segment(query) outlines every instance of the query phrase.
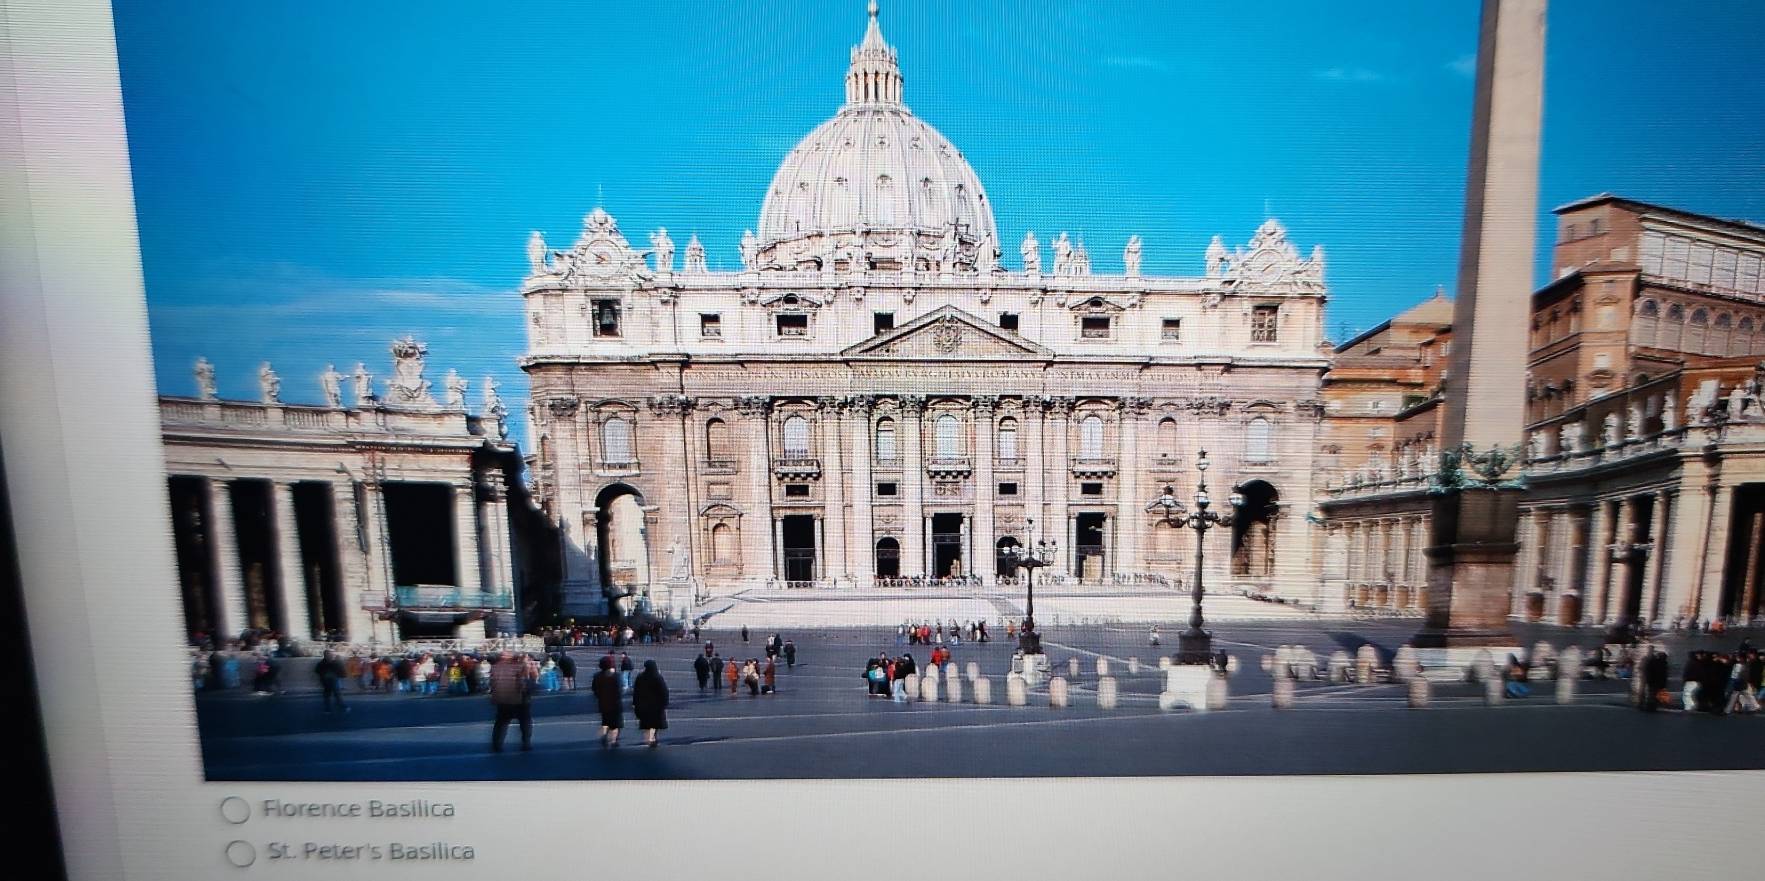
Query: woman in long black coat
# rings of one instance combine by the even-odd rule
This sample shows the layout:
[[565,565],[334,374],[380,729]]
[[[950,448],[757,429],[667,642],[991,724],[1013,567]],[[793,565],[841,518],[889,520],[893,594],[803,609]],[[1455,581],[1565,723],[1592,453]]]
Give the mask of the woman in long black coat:
[[605,657],[600,660],[599,669],[590,686],[601,715],[600,735],[603,746],[617,747],[619,734],[623,726],[623,691],[612,657]]
[[633,707],[640,728],[644,731],[646,744],[651,747],[659,746],[658,732],[667,728],[666,711],[669,699],[668,688],[654,660],[644,661],[644,669],[636,678],[633,689]]

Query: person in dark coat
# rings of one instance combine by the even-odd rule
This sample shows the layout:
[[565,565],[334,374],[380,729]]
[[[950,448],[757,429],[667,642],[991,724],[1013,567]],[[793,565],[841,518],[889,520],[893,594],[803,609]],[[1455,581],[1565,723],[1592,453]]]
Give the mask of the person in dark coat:
[[783,647],[783,651],[787,664],[787,669],[794,669],[796,658],[796,648],[791,640],[786,640]]
[[343,703],[341,683],[346,671],[342,663],[333,652],[327,651],[315,667],[315,673],[321,684],[323,711],[328,714],[332,712],[332,705],[347,713],[350,709]]
[[705,691],[710,677],[711,669],[709,658],[702,654],[695,657],[693,666],[698,686],[701,693]]
[[749,628],[744,624],[741,630],[741,638],[744,643],[749,642]]
[[604,747],[617,747],[619,734],[623,726],[622,688],[612,658],[601,659],[599,671],[591,682],[591,690],[596,700],[601,717],[600,737]]
[[646,745],[653,748],[659,746],[658,731],[668,728],[665,711],[669,700],[668,688],[654,660],[646,660],[642,671],[635,680],[633,691],[633,707],[640,729],[644,731]]
[[1641,708],[1645,711],[1654,712],[1659,706],[1659,695],[1667,689],[1669,677],[1668,660],[1664,652],[1658,650],[1650,653],[1645,661],[1643,671],[1644,681]]

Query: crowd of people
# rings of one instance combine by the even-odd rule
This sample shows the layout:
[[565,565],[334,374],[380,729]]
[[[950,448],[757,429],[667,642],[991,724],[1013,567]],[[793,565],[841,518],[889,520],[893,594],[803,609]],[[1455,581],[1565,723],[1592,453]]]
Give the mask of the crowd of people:
[[713,642],[706,642],[702,652],[695,657],[693,665],[700,693],[710,692],[720,695],[726,690],[733,697],[745,686],[751,697],[776,694],[778,689],[777,676],[778,661],[782,659],[788,669],[794,669],[798,657],[794,643],[775,634],[766,638],[764,659],[753,657],[743,660],[738,657],[724,658]]
[[[689,629],[677,627],[671,631],[661,623],[633,623],[618,625],[598,624],[592,625],[571,623],[564,625],[541,628],[537,631],[548,651],[570,647],[599,646],[621,647],[630,645],[655,644],[689,638]],[[696,632],[696,623],[691,629]]]
[[868,660],[864,675],[869,697],[891,698],[899,703],[909,699],[905,683],[906,677],[917,673],[918,667],[910,652],[904,653],[895,659],[884,653]]
[[971,642],[989,642],[990,638],[985,620],[962,623],[952,619],[947,626],[941,621],[922,622],[905,621],[897,629],[897,645],[943,645],[947,641],[953,645],[960,645],[964,638]]

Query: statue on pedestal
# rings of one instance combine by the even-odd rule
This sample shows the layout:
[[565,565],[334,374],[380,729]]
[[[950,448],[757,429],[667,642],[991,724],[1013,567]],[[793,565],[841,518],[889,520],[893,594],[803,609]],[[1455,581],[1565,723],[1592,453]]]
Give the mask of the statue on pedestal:
[[1020,246],[1020,252],[1024,272],[1030,274],[1039,274],[1041,267],[1039,243],[1033,231],[1028,231],[1025,236]]
[[530,272],[534,275],[540,275],[547,272],[546,259],[546,243],[542,233],[536,230],[531,233],[528,243],[527,254],[530,264]]
[[446,408],[450,410],[462,411],[466,409],[466,394],[469,382],[459,375],[456,370],[450,369],[444,378],[444,386],[446,393]]
[[372,407],[376,401],[372,388],[373,375],[368,372],[363,363],[358,362],[352,373],[356,407]]
[[1067,233],[1063,231],[1052,241],[1053,259],[1053,274],[1058,275],[1067,274],[1071,270],[1072,248]]
[[260,366],[258,373],[261,400],[263,404],[276,405],[281,403],[279,396],[281,383],[279,377],[272,368],[270,361],[264,361]]
[[194,367],[194,371],[199,399],[205,401],[213,401],[218,399],[214,366],[204,357],[198,357]]
[[655,271],[659,273],[672,273],[674,260],[675,247],[665,228],[659,228],[651,237],[651,244],[655,257]]
[[703,273],[707,271],[705,250],[695,232],[689,240],[685,250],[684,259],[684,271],[688,273]]
[[342,374],[336,371],[334,365],[328,363],[324,371],[320,376],[321,389],[326,405],[333,409],[339,409],[343,407],[341,388]]
[[498,438],[506,440],[508,434],[507,419],[508,411],[497,390],[499,385],[492,376],[486,375],[483,380],[482,389],[482,406],[481,415],[492,419],[497,429]]
[[1129,277],[1138,277],[1141,273],[1141,265],[1142,249],[1141,238],[1137,235],[1132,235],[1127,242],[1123,256],[1125,275]]
[[756,268],[757,252],[758,247],[756,236],[752,230],[746,230],[741,239],[740,247],[742,263],[745,269],[752,270]]

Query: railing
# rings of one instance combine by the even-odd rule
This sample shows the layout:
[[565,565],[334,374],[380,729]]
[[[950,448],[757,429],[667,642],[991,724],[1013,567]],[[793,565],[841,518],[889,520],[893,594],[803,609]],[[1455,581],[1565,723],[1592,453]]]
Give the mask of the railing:
[[223,408],[221,412],[223,422],[236,424],[253,425],[268,425],[267,410],[251,407],[244,407],[229,406]]
[[966,476],[972,472],[972,461],[965,457],[934,457],[926,461],[925,466],[927,473],[933,476],[952,477]]
[[160,408],[162,420],[170,422],[191,423],[202,423],[205,419],[205,408],[203,404],[169,401],[163,401]]
[[395,596],[398,607],[409,609],[509,609],[513,607],[513,594],[463,590],[455,587],[439,586],[409,586],[395,588]]
[[782,478],[789,477],[810,477],[819,476],[821,472],[821,463],[818,458],[802,457],[775,458],[773,468],[776,475]]
[[284,421],[287,426],[295,428],[331,428],[331,415],[333,411],[297,409],[285,409],[284,414]]

